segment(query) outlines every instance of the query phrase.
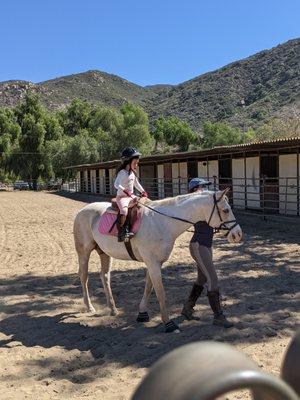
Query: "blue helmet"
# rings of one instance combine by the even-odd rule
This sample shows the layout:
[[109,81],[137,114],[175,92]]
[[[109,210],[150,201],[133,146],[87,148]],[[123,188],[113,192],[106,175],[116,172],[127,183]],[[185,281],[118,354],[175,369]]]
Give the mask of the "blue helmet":
[[200,178],[196,177],[198,178],[193,178],[189,183],[189,191],[191,191],[197,187],[201,186],[206,187],[204,186],[208,186],[213,182],[203,179],[204,178]]

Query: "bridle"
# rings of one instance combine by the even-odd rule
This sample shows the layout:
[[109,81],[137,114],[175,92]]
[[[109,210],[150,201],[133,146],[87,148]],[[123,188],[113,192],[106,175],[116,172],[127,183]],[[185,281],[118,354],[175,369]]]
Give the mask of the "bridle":
[[[238,225],[236,219],[231,220],[227,221],[224,221],[222,218],[218,204],[221,200],[222,199],[222,195],[219,199],[216,198],[216,194],[214,192],[213,197],[214,203],[212,211],[210,217],[208,221],[208,225],[209,225],[215,210],[216,208],[221,223],[218,228],[214,228],[214,233],[216,233],[222,230],[228,232],[224,235],[227,236],[230,232],[230,231]],[[234,224],[230,226],[228,226],[226,225],[229,224]]]
[[[211,220],[215,210],[216,209],[221,222],[219,226],[220,227],[214,228],[214,233],[216,233],[222,230],[227,231],[226,235],[227,237],[230,232],[230,231],[238,225],[237,221],[234,219],[235,220],[224,221],[222,218],[218,204],[221,200],[222,196],[218,199],[217,200],[216,195],[214,192],[213,197],[214,203],[212,211],[209,218],[208,225],[210,225]],[[138,204],[143,206],[159,214],[172,219],[187,223],[193,225],[196,223],[179,217],[171,216],[161,212],[160,211],[153,208],[144,203],[143,203],[138,200]],[[233,225],[229,227],[227,224],[232,224],[233,222]]]

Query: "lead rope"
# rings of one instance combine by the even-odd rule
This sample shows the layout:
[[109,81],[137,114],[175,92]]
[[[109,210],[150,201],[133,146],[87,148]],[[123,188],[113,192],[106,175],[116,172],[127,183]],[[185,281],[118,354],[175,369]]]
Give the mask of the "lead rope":
[[[221,222],[220,226],[217,228],[212,228],[214,229],[214,233],[216,233],[222,230],[228,231],[225,236],[229,236],[228,235],[232,229],[238,225],[237,221],[236,220],[224,221],[223,220],[221,216],[220,211],[217,204],[219,200],[216,199],[216,197],[215,192],[213,196],[214,201],[214,205],[209,219],[208,224],[208,226],[210,222],[214,212],[215,208],[217,209],[219,218]],[[185,219],[173,216],[168,215],[161,212],[143,203],[141,203],[138,199],[137,203],[149,209],[150,210],[155,212],[166,217],[190,224],[193,225],[196,223]],[[225,225],[229,223],[233,223],[235,224],[230,227],[228,227]]]

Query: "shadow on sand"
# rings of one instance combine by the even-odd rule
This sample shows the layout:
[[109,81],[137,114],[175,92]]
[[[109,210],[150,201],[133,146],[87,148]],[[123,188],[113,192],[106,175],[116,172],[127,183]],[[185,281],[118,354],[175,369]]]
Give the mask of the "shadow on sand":
[[[299,276],[296,268],[299,264],[299,254],[290,254],[286,243],[295,244],[299,243],[299,237],[294,228],[278,223],[256,223],[253,218],[246,217],[240,219],[245,233],[245,240],[243,244],[230,249],[230,257],[226,252],[228,245],[224,240],[216,239],[216,246],[221,250],[216,262],[220,277],[222,292],[225,298],[225,310],[228,317],[234,317],[236,324],[234,328],[226,331],[211,325],[212,319],[206,296],[201,297],[197,309],[198,320],[184,321],[180,316],[180,310],[193,282],[195,274],[195,265],[188,263],[176,263],[169,262],[162,272],[171,316],[179,323],[182,330],[180,334],[165,334],[160,319],[159,310],[154,293],[150,302],[150,315],[152,319],[149,323],[139,324],[135,321],[138,304],[143,292],[145,270],[137,263],[136,268],[123,271],[117,270],[112,272],[112,288],[120,315],[112,318],[105,307],[105,298],[98,274],[90,273],[90,290],[99,313],[95,315],[80,313],[81,289],[75,274],[65,274],[53,276],[35,276],[29,274],[0,280],[1,294],[1,312],[3,317],[0,323],[0,330],[3,338],[0,342],[1,349],[10,349],[19,345],[29,348],[37,346],[47,349],[59,346],[60,352],[71,352],[72,356],[67,364],[63,367],[59,356],[44,358],[24,362],[24,368],[44,370],[45,376],[68,379],[73,382],[82,383],[92,381],[105,373],[105,365],[115,364],[119,367],[133,365],[140,367],[148,367],[165,353],[188,342],[199,340],[214,340],[225,341],[232,344],[243,343],[257,343],[274,336],[289,337],[296,328],[296,314],[300,305],[296,296],[300,289]],[[81,196],[76,193],[69,194],[70,198],[85,201],[86,195]],[[95,374],[92,369],[100,366],[104,367]],[[87,196],[91,201],[95,201],[95,196]],[[65,197],[66,193],[55,193]]]

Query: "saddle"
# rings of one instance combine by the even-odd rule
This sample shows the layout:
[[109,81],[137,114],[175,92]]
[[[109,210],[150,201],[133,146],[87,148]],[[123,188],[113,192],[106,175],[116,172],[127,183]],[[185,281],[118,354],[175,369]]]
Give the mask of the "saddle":
[[[100,234],[113,236],[118,237],[118,227],[117,225],[119,217],[119,211],[117,203],[115,198],[111,200],[111,204],[101,216],[99,221],[98,230]],[[127,220],[126,221],[129,227],[130,231],[134,234],[138,232],[140,227],[144,211],[142,204],[146,203],[150,200],[144,197],[139,199],[135,198],[129,203]],[[136,261],[140,261],[136,257],[132,248],[130,239],[124,241],[125,246],[128,253],[131,258]]]
[[[111,212],[115,214],[118,214],[119,212],[119,208],[117,203],[116,198],[112,198],[111,201],[111,206],[105,211],[107,212]],[[137,202],[138,200],[138,198],[133,198],[130,202],[128,206],[128,210],[130,210],[135,207],[140,207]]]
[[[118,236],[117,222],[119,214],[119,209],[115,198],[111,199],[111,204],[102,215],[100,219],[99,226],[99,232],[102,234],[114,236]],[[144,209],[137,201],[142,202],[145,200],[136,198],[129,203],[127,220],[126,221],[128,224],[132,233],[137,233],[139,229]]]

